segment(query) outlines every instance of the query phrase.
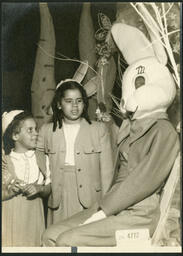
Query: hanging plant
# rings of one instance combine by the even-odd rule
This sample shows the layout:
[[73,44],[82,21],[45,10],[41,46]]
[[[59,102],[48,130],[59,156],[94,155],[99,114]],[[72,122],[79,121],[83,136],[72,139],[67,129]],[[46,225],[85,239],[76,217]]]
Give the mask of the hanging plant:
[[[96,53],[98,57],[98,60],[96,64],[99,76],[99,81],[97,89],[97,98],[98,106],[96,110],[96,114],[97,118],[98,121],[109,122],[111,119],[110,110],[111,112],[111,104],[110,102],[111,100],[108,95],[111,90],[112,90],[116,74],[116,70],[114,61],[112,57],[112,51],[113,45],[109,43],[108,36],[109,38],[110,30],[112,25],[110,19],[104,14],[99,12],[98,16],[98,20],[99,28],[96,32],[95,34],[95,38],[97,42],[96,47]],[[108,81],[109,69],[111,68],[112,71],[111,76],[112,77],[111,81]]]

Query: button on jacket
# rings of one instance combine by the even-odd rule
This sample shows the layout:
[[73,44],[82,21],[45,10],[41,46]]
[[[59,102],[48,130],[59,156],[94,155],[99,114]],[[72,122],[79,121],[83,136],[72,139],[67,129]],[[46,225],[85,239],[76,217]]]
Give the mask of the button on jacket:
[[[77,181],[79,201],[86,208],[87,208],[100,199],[108,190],[113,178],[113,165],[112,152],[109,133],[105,124],[93,121],[91,125],[84,119],[81,119],[80,128],[76,138],[74,151]],[[39,164],[44,170],[44,159],[43,153],[49,155],[49,161],[51,174],[52,190],[52,194],[49,199],[48,204],[49,208],[56,208],[61,204],[62,192],[63,171],[66,152],[66,144],[63,129],[57,128],[55,132],[52,131],[53,123],[49,123],[42,126],[39,133],[36,153],[39,160]]]

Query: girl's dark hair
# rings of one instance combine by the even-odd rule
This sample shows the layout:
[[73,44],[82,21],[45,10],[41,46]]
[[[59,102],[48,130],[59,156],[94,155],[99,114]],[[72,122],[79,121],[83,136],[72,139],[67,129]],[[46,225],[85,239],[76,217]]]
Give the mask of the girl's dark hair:
[[23,123],[26,119],[33,118],[32,114],[30,112],[24,111],[14,117],[13,121],[9,124],[5,131],[3,135],[3,146],[5,153],[5,154],[9,154],[14,147],[15,147],[15,143],[12,137],[13,135],[19,133],[21,129]]
[[51,104],[53,112],[53,131],[55,131],[57,127],[57,122],[59,126],[60,129],[62,126],[62,120],[64,117],[62,109],[58,109],[58,103],[60,103],[62,98],[64,97],[64,94],[66,90],[73,89],[78,89],[80,92],[81,93],[84,104],[84,108],[81,117],[85,118],[88,123],[91,124],[91,122],[88,115],[88,100],[86,92],[82,85],[75,81],[67,81],[60,85],[60,87],[56,90],[55,95]]

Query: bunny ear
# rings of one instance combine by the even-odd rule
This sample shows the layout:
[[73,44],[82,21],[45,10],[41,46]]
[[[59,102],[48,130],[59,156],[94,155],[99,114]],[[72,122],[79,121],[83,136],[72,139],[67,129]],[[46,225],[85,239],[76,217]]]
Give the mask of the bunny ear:
[[155,54],[158,60],[161,64],[166,65],[168,60],[167,55],[160,36],[158,29],[158,25],[152,17],[151,15],[143,3],[138,3],[137,5],[140,12],[143,16],[144,18],[143,20],[146,26],[151,39],[152,44],[154,51]]
[[100,77],[98,76],[96,76],[91,79],[83,86],[86,91],[88,97],[92,96],[93,95],[97,92],[97,88],[100,82]]
[[81,82],[84,78],[87,72],[88,68],[88,61],[83,61],[78,68],[75,73],[72,79],[78,82],[78,83],[82,83]]
[[143,59],[149,57],[153,57],[155,56],[154,51],[151,44],[144,34],[138,29],[135,27],[126,24],[120,23],[116,23],[112,26],[111,31],[111,33],[115,43],[123,55],[128,64],[130,65],[135,62],[141,59]]

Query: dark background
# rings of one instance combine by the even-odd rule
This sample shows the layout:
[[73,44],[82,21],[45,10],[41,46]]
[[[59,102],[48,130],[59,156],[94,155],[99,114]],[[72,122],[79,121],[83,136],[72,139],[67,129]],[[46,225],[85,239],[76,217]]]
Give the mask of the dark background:
[[[38,3],[19,3],[15,2],[7,3],[3,2],[1,6],[2,36],[2,111],[22,108],[31,110],[31,96],[30,91],[34,67],[37,45],[39,40],[40,24],[40,16]],[[82,5],[82,3],[76,3],[59,2],[55,3],[47,3],[52,16],[55,29],[56,39],[56,56],[62,54],[70,58],[74,58],[79,59],[78,40],[80,14]],[[61,79],[72,77],[78,65],[78,63],[58,60],[55,60],[55,79],[58,83]],[[99,29],[98,28],[97,13],[102,12],[108,16],[111,20],[111,22],[115,20],[116,8],[115,3],[108,3],[92,3],[92,14],[95,30]]]

